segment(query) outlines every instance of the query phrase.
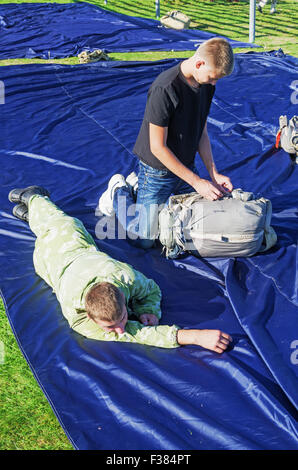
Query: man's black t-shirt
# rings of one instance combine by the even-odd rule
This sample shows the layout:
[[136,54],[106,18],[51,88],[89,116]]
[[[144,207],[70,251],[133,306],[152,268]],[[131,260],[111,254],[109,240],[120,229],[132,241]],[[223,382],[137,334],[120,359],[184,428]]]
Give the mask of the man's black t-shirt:
[[190,85],[182,73],[180,67],[181,63],[161,73],[155,80],[151,86],[148,93],[146,107],[142,124],[133,150],[140,160],[154,168],[159,169],[163,169],[166,167],[150,152],[149,133],[149,122],[162,127],[168,127],[167,146],[182,163],[189,167],[193,162],[198,149],[199,143],[206,121],[215,89],[212,84],[201,85],[196,88]]

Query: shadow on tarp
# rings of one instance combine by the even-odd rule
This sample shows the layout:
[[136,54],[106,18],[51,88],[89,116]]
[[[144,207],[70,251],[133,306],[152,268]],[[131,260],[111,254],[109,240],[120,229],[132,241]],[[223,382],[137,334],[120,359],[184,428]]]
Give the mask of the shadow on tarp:
[[[297,449],[297,366],[292,345],[298,338],[296,268],[297,242],[297,171],[286,152],[272,150],[280,114],[294,115],[296,106],[291,102],[291,84],[296,77],[297,58],[272,54],[236,54],[236,67],[233,75],[218,82],[208,126],[218,170],[229,175],[235,187],[258,192],[271,199],[273,204],[273,225],[278,234],[278,244],[267,253],[247,259],[201,259],[190,256],[176,260],[167,260],[162,256],[160,247],[147,251],[131,247],[126,240],[96,240],[99,249],[124,262],[128,262],[158,283],[163,293],[163,323],[193,328],[218,328],[231,334],[234,340],[231,349],[221,356],[194,345],[169,350],[132,344],[106,343],[87,339],[70,330],[52,290],[35,274],[32,261],[34,238],[27,225],[13,217],[7,195],[11,188],[39,184],[48,187],[54,201],[68,214],[80,218],[93,236],[99,219],[95,214],[98,199],[112,174],[118,171],[126,175],[138,166],[132,150],[143,115],[147,91],[152,81],[162,70],[176,64],[177,60],[148,63],[97,63],[82,66],[42,65],[8,66],[1,71],[6,93],[0,116],[1,198],[0,226],[1,290],[7,315],[19,346],[73,446],[78,449]],[[201,176],[207,176],[199,157],[197,163]]]

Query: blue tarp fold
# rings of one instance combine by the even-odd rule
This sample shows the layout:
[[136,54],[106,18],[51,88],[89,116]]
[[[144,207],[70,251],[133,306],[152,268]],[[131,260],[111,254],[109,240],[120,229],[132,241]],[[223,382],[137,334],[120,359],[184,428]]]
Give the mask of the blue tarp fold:
[[[0,79],[5,83],[5,104],[0,106],[1,209],[0,216],[1,291],[8,317],[20,347],[72,444],[80,449],[298,449],[297,408],[297,366],[294,359],[293,341],[298,340],[297,317],[297,222],[298,170],[286,153],[272,149],[281,113],[291,117],[297,111],[292,97],[298,59],[280,54],[237,54],[235,74],[218,82],[208,124],[217,169],[230,176],[235,187],[261,193],[273,202],[272,224],[278,235],[278,244],[266,253],[247,259],[200,259],[190,256],[176,260],[165,260],[159,247],[148,251],[131,247],[126,240],[97,240],[95,234],[99,219],[95,212],[99,197],[112,174],[120,172],[126,175],[138,166],[132,150],[142,119],[147,91],[154,78],[163,70],[175,64],[177,60],[149,63],[113,62],[71,66],[43,65],[10,66],[1,69]],[[131,264],[158,283],[163,293],[163,323],[195,328],[218,328],[230,334],[234,339],[231,349],[221,356],[194,346],[167,350],[132,344],[106,343],[89,340],[71,331],[50,288],[35,274],[32,261],[34,238],[27,225],[13,217],[7,196],[12,187],[21,187],[39,183],[49,189],[53,200],[66,212],[81,219],[96,241],[99,248],[114,257]],[[197,163],[201,176],[206,177],[206,171],[198,156]]]

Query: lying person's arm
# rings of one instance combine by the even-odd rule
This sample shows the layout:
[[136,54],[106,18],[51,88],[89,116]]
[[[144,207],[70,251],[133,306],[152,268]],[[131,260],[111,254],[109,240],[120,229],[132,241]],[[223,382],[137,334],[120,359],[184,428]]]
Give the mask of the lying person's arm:
[[140,323],[141,322],[128,320],[125,327],[125,332],[122,334],[118,334],[112,331],[110,332],[106,332],[93,321],[86,316],[72,325],[72,329],[77,332],[88,338],[103,341],[115,341],[136,343],[165,348],[174,348],[179,346],[177,339],[177,334],[179,327],[175,325],[171,326],[164,325],[152,326],[145,326]]
[[133,270],[133,278],[129,284],[130,297],[132,308],[133,313],[142,321],[142,317],[145,315],[155,315],[158,321],[161,317],[161,299],[162,295],[159,286],[151,279],[149,279],[140,272],[136,270]]
[[88,338],[103,341],[116,341],[136,343],[152,346],[166,348],[174,348],[185,345],[197,345],[202,347],[222,354],[227,348],[232,340],[229,335],[219,330],[197,329],[181,329],[176,325],[170,326],[166,325],[150,326],[145,326],[136,321],[128,321],[125,327],[125,331],[122,335],[114,332],[106,332],[93,321],[86,316],[72,326],[75,331]]

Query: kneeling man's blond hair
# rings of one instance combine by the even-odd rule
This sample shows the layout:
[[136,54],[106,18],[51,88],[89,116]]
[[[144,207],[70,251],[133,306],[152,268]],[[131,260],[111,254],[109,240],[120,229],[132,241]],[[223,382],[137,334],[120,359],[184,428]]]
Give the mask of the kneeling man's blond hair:
[[227,40],[223,38],[211,38],[200,45],[196,51],[194,55],[195,60],[203,59],[207,63],[211,66],[215,68],[219,75],[224,76],[230,75],[234,68],[234,56],[233,51],[231,46]]

